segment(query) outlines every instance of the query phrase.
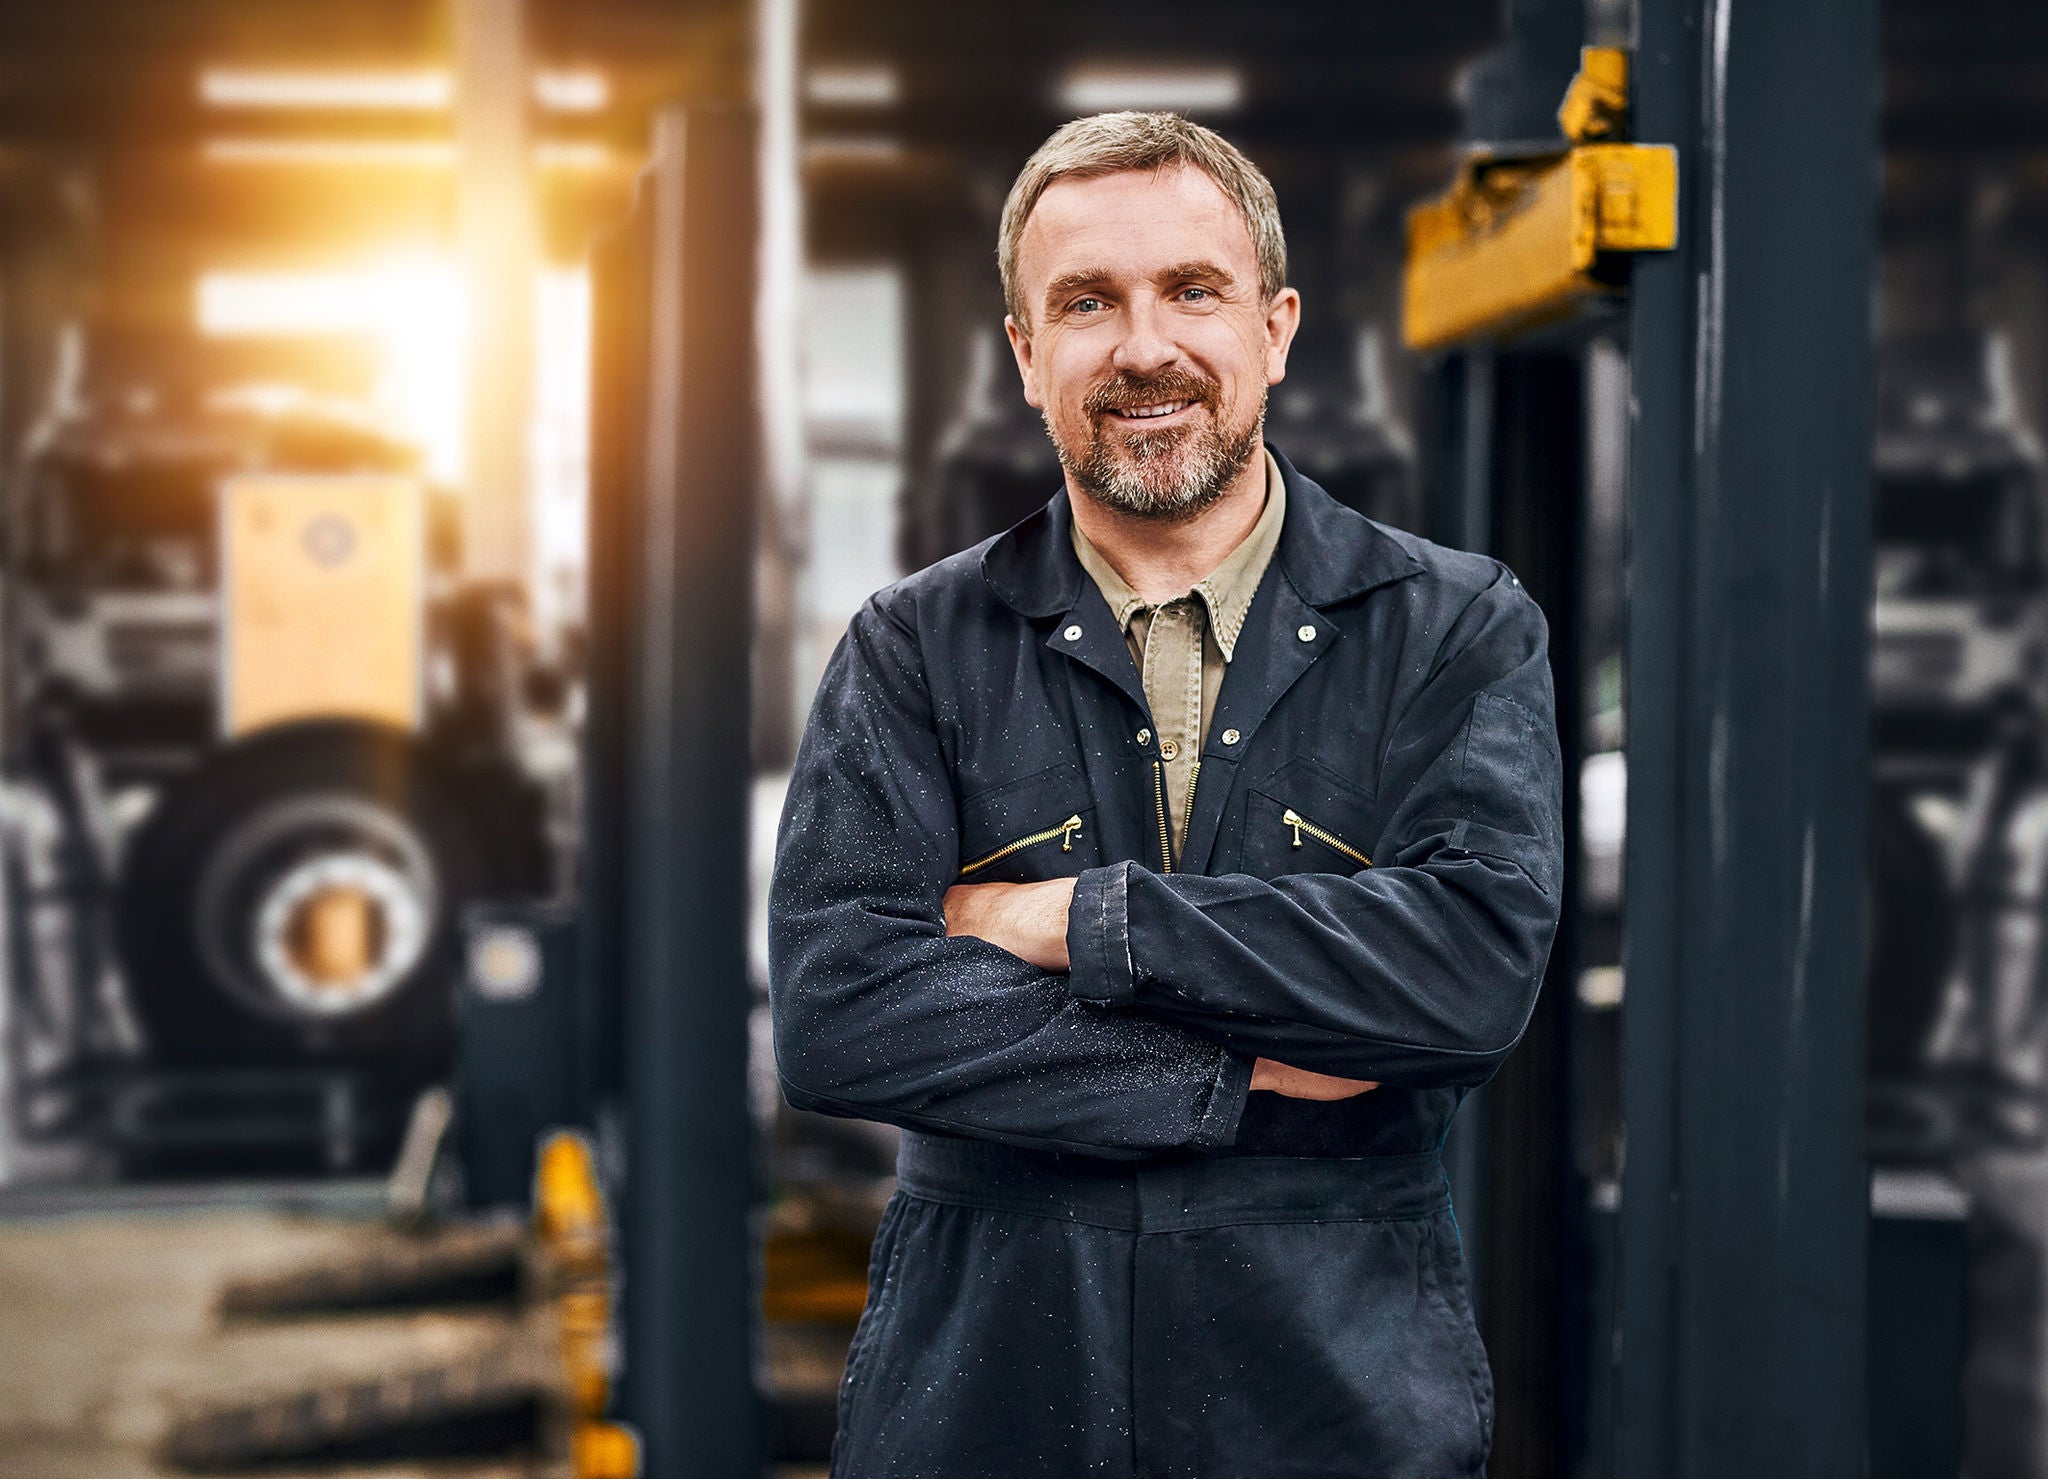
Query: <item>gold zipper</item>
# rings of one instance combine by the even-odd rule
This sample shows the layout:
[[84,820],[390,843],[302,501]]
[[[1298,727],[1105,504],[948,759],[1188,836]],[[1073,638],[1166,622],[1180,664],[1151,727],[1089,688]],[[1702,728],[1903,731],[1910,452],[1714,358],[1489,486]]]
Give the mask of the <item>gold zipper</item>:
[[1169,873],[1174,872],[1170,840],[1169,817],[1166,801],[1163,761],[1155,760],[1155,794],[1158,825],[1162,856],[1162,872]]
[[1081,815],[1075,814],[1056,826],[1036,832],[1008,843],[991,853],[960,868],[960,875],[964,876],[990,865],[1023,849],[1059,837],[1062,841],[1062,852],[1071,852],[1073,838],[1083,825]]
[[1189,777],[1189,787],[1185,802],[1182,833],[1179,851],[1185,852],[1192,819],[1196,788],[1202,761],[1198,757],[1191,765]]
[[1283,811],[1283,824],[1293,829],[1294,833],[1292,847],[1302,848],[1302,835],[1304,831],[1319,841],[1355,860],[1363,866],[1371,868],[1372,864],[1368,857],[1329,832],[1303,817],[1294,809],[1290,807]]

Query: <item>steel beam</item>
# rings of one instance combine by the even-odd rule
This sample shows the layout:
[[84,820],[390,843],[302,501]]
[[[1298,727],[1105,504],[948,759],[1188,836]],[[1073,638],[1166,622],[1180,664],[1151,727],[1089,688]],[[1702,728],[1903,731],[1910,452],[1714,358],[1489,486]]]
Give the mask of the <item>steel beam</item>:
[[1676,143],[1681,153],[1678,249],[1636,260],[1630,301],[1634,416],[1631,450],[1623,1109],[1627,1147],[1621,1207],[1618,1471],[1630,1479],[1823,1478],[1864,1474],[1864,1271],[1868,1206],[1862,1150],[1864,787],[1871,466],[1870,351],[1877,170],[1877,23],[1873,0],[1641,0],[1632,103],[1635,136]]
[[534,308],[539,269],[539,217],[532,176],[527,119],[530,65],[521,0],[460,0],[455,9],[459,159],[456,215],[469,302],[465,326],[466,446],[463,563],[468,574],[523,582],[531,573],[529,429],[533,410]]

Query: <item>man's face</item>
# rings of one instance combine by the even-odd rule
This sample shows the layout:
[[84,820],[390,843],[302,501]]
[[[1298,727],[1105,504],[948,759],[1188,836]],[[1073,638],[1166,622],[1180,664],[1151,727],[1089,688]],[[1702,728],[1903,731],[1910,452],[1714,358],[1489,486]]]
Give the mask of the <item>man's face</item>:
[[1256,254],[1246,222],[1223,191],[1201,170],[1177,167],[1055,182],[1038,199],[1018,245],[1017,281],[1032,322],[1005,321],[1029,403],[1040,410],[1070,482],[1110,508],[1149,518],[1186,519],[1214,503],[1259,450],[1267,386],[1280,382],[1299,315],[1299,295],[1287,288],[1267,304],[1260,295]]

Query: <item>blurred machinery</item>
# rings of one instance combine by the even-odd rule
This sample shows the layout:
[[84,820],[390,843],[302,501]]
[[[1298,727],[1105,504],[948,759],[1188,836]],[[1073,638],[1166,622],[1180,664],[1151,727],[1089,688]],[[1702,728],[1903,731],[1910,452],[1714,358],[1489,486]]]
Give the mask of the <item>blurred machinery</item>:
[[2044,1081],[2036,981],[2042,872],[2048,858],[2039,738],[2048,706],[2048,581],[2043,544],[2044,492],[2041,452],[2015,410],[2000,341],[1976,334],[1888,343],[1879,359],[1872,716],[1870,1010],[1868,1020],[1872,1153],[1880,1161],[1919,1161],[2040,1140]]
[[5,537],[0,717],[9,804],[5,865],[17,1131],[24,1136],[89,1133],[134,1156],[238,1141],[317,1148],[341,1164],[391,1145],[408,1096],[446,1071],[453,1038],[461,911],[473,901],[547,886],[549,804],[569,783],[531,703],[546,682],[526,647],[519,590],[461,578],[452,499],[420,477],[410,448],[332,412],[156,405],[146,399],[79,410],[43,429],[14,478]]

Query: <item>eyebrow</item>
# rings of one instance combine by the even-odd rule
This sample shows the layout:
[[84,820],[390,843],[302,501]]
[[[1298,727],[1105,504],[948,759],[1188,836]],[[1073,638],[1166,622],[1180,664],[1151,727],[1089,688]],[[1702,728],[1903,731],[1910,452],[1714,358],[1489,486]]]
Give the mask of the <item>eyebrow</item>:
[[[1056,311],[1063,299],[1083,289],[1105,287],[1113,281],[1115,274],[1108,268],[1092,267],[1063,273],[1048,283],[1044,293],[1044,303],[1048,312]],[[1236,286],[1236,278],[1228,269],[1217,263],[1205,260],[1189,260],[1168,267],[1153,275],[1154,282],[1163,282],[1196,279],[1211,281],[1226,290]]]
[[1063,274],[1049,282],[1044,293],[1044,306],[1048,312],[1056,311],[1062,300],[1071,294],[1085,288],[1107,286],[1113,275],[1107,268],[1084,268]]
[[1155,276],[1155,281],[1206,279],[1225,289],[1233,288],[1237,284],[1234,274],[1220,264],[1204,260],[1193,260],[1173,265]]

